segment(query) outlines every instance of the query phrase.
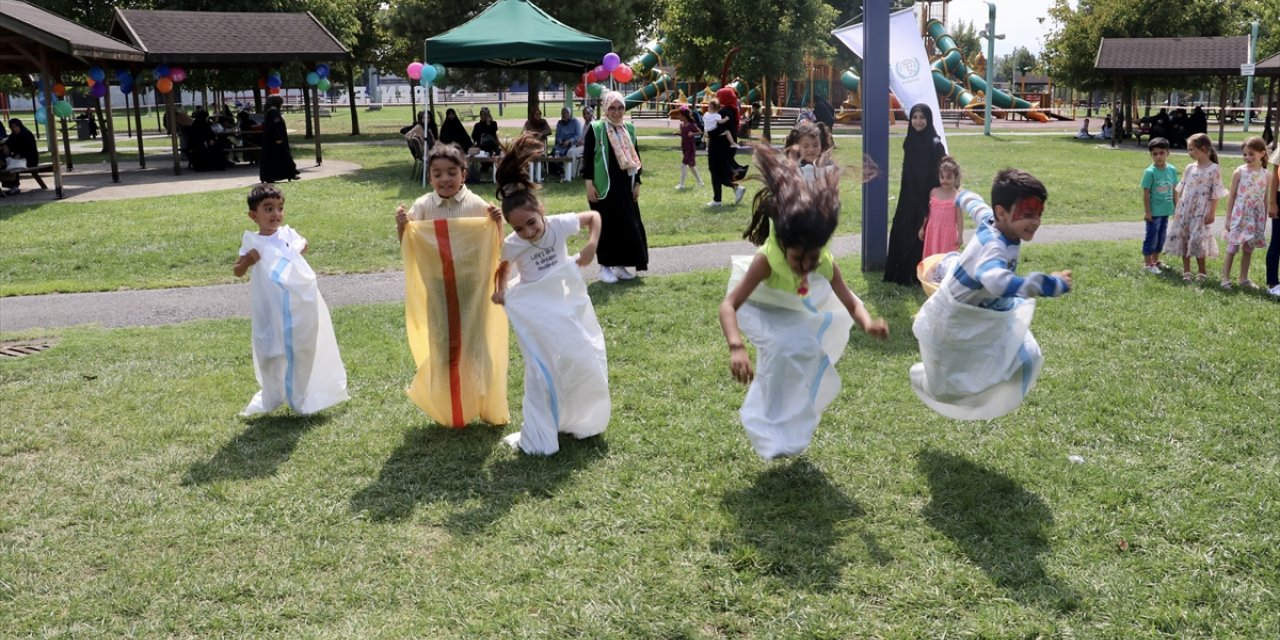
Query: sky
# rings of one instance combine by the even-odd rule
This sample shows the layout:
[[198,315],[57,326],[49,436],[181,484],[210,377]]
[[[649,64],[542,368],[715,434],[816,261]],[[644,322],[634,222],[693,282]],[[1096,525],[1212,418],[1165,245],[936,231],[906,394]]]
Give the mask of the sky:
[[[995,49],[997,56],[1010,54],[1017,46],[1022,46],[1037,55],[1043,50],[1046,35],[1054,26],[1047,14],[1053,0],[994,0],[996,7],[996,34],[1005,34],[1005,40],[996,40]],[[963,22],[973,22],[976,31],[986,30],[989,13],[988,5],[980,0],[953,0],[947,7],[947,27]],[[935,4],[935,11],[939,10],[941,5]],[[1036,18],[1044,18],[1043,25]]]

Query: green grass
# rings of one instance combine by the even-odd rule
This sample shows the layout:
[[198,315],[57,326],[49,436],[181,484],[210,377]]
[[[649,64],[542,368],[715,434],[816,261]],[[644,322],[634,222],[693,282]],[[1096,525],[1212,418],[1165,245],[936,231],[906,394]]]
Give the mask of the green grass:
[[[34,204],[0,206],[0,296],[208,284],[232,281],[230,269],[241,232],[250,227],[241,189],[89,204],[45,201]],[[408,152],[401,144],[355,144],[328,145],[324,157],[357,163],[364,168],[352,175],[287,184],[288,222],[308,238],[325,274],[379,271],[401,268],[401,260],[394,234],[393,212],[398,202],[411,202],[424,191],[409,173]],[[985,194],[997,170],[1009,166],[1025,167],[1040,176],[1050,188],[1048,224],[1061,224],[1123,220],[1141,224],[1140,174],[1150,160],[1137,149],[1113,151],[1065,138],[952,136],[951,149],[963,165],[965,185]],[[702,205],[711,199],[710,188],[675,192],[681,160],[676,136],[642,141],[640,146],[645,166],[641,205],[651,247],[662,247],[739,239],[751,213],[747,205],[714,210]],[[565,212],[586,209],[583,184],[579,181],[569,184],[549,182],[542,193],[548,212]],[[842,188],[843,214],[838,233],[847,234],[860,230],[861,192],[854,184]],[[836,155],[843,165],[861,164],[861,151],[858,139],[841,139]],[[894,137],[888,171],[891,197],[896,199],[900,167],[900,138]],[[472,184],[476,193],[493,200],[491,183]],[[299,144],[296,157],[307,163],[311,150]],[[1238,159],[1224,158],[1224,174],[1238,164]],[[698,170],[709,180],[704,158]],[[749,182],[752,194],[759,183]]]
[[[1047,357],[1040,383],[1018,411],[993,423],[956,423],[930,413],[910,392],[906,371],[917,356],[909,322],[922,297],[849,271],[854,288],[894,331],[886,344],[856,334],[838,367],[845,389],[823,419],[808,455],[768,464],[754,455],[735,417],[744,390],[731,381],[714,310],[724,291],[724,270],[591,288],[608,344],[614,416],[608,432],[546,459],[520,456],[498,443],[512,428],[451,431],[432,424],[402,395],[412,370],[398,304],[339,308],[333,314],[353,399],[316,417],[235,417],[254,391],[247,320],[204,321],[158,328],[60,330],[52,350],[0,365],[0,627],[10,636],[131,636],[836,638],[893,637],[1265,638],[1280,635],[1279,445],[1273,433],[1280,364],[1268,346],[1277,307],[1263,297],[1141,274],[1134,267],[1137,243],[1030,244],[1024,251],[1023,270],[1075,269],[1077,291],[1038,306],[1034,329]],[[513,348],[510,395],[518,424],[522,364]]]

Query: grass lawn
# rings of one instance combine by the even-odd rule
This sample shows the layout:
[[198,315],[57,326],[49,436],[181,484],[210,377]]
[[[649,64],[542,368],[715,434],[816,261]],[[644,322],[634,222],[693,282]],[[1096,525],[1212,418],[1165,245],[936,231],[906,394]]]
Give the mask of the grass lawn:
[[[0,296],[43,293],[165,287],[229,282],[241,231],[253,227],[246,215],[245,189],[118,201],[86,203],[58,202],[0,206]],[[398,202],[410,203],[424,191],[409,173],[408,153],[402,144],[363,143],[328,145],[325,158],[355,162],[364,168],[355,174],[286,184],[288,222],[310,240],[315,267],[327,274],[378,271],[402,267],[394,232],[393,212]],[[1050,189],[1048,225],[1120,220],[1141,224],[1140,176],[1150,159],[1137,149],[1115,150],[1066,138],[952,136],[950,148],[962,163],[965,185],[986,195],[992,178],[1001,167],[1018,166],[1035,172]],[[743,206],[714,209],[703,206],[711,197],[710,188],[674,192],[681,160],[676,136],[643,140],[640,145],[645,167],[641,203],[650,245],[660,247],[739,239],[750,217],[749,199],[759,183],[748,181],[749,195]],[[543,199],[549,213],[586,209],[583,185],[579,181],[568,184],[548,182]],[[852,185],[843,190],[843,214],[839,234],[855,233],[860,229],[861,191]],[[842,165],[862,164],[858,139],[841,139],[836,153]],[[901,161],[900,138],[894,137],[888,171],[892,198],[896,199]],[[471,186],[478,193],[493,200],[492,184],[484,182]],[[1240,162],[1234,158],[1223,158],[1225,174]],[[311,151],[297,146],[299,162],[306,162]],[[698,169],[709,179],[704,157]]]
[[[307,419],[279,413],[246,421],[235,416],[254,392],[248,320],[205,321],[158,328],[59,330],[53,349],[0,366],[0,625],[8,636],[128,636],[840,638],[889,637],[1267,638],[1280,636],[1280,537],[1280,443],[1274,435],[1280,364],[1265,338],[1274,331],[1275,305],[1262,297],[1137,273],[1135,243],[1032,244],[1025,249],[1022,270],[1075,269],[1077,292],[1039,305],[1034,329],[1047,357],[1040,383],[1019,411],[991,423],[957,423],[928,412],[909,390],[907,370],[918,355],[909,320],[923,298],[849,270],[853,288],[891,325],[893,340],[878,344],[856,333],[838,368],[845,383],[805,457],[765,464],[752,451],[735,417],[744,390],[731,381],[715,313],[726,270],[591,288],[609,347],[614,414],[609,431],[545,459],[520,456],[498,442],[515,427],[450,430],[431,424],[401,392],[412,374],[400,305],[344,307],[333,314],[353,397],[345,404]],[[510,392],[517,426],[522,365],[514,348]]]

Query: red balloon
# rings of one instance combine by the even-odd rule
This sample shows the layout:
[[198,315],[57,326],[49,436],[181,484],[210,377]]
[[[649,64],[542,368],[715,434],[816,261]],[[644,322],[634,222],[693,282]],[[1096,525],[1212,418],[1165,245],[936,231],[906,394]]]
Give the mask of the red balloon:
[[574,88],[574,93],[575,97],[582,98],[585,94],[585,89],[584,84],[580,83]]
[[264,89],[267,87],[266,80],[265,78],[260,77],[258,80],[258,86],[260,89]]
[[268,92],[272,95],[276,95],[280,93],[280,88],[278,87],[273,87],[268,89]]
[[633,77],[633,70],[628,65],[622,64],[615,68],[612,74],[615,80],[621,83],[627,83],[631,81]]

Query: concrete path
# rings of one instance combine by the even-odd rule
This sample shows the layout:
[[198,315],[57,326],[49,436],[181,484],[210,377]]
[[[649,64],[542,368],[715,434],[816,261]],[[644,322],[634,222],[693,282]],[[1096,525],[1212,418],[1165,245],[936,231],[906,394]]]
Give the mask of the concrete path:
[[[96,323],[106,327],[162,325],[206,318],[247,317],[250,309],[248,283],[166,289],[10,297],[0,299],[0,331],[17,331],[38,328],[54,328]],[[402,301],[404,294],[404,280],[402,271],[319,277],[322,292],[329,306]],[[650,277],[704,270],[727,268],[732,255],[753,253],[754,247],[744,241],[652,249],[650,268],[643,276]],[[1142,225],[1130,222],[1045,226],[1040,229],[1035,240],[1036,244],[1094,240],[1141,240],[1143,233]],[[855,256],[860,252],[860,235],[837,237],[831,246],[837,257]],[[588,280],[595,280],[599,270],[594,266],[586,269]]]

